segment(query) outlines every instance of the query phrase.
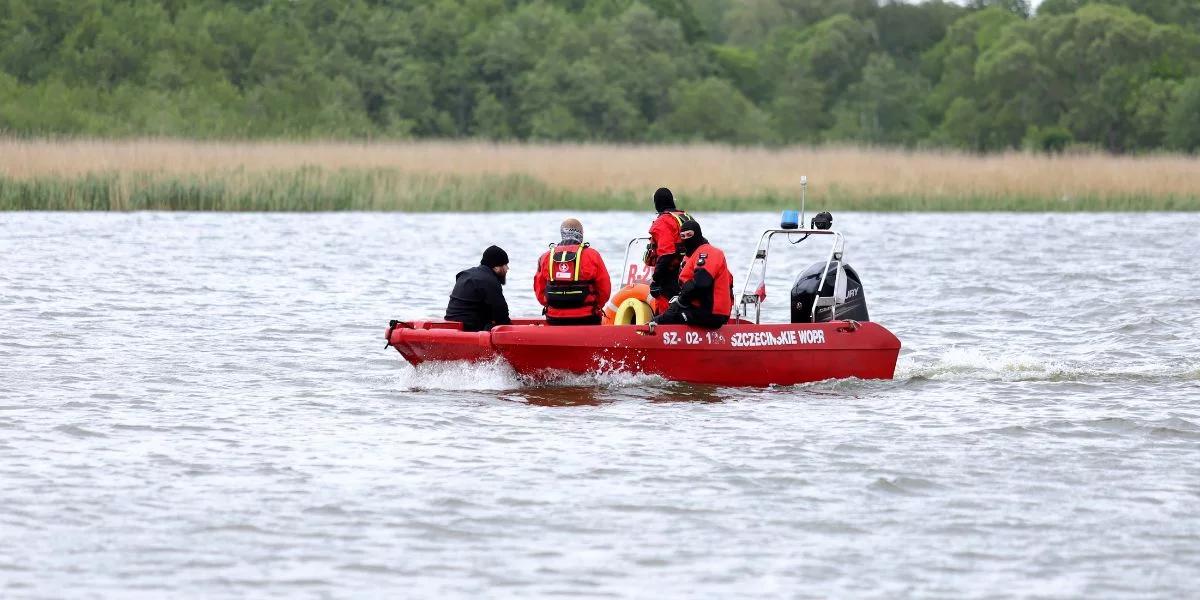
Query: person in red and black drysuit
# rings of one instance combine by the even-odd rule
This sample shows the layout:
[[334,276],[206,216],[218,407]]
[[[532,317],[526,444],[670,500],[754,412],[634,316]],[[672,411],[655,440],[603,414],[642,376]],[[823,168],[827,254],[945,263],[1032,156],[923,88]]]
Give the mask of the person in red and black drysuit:
[[534,290],[538,300],[544,307],[548,325],[600,325],[602,321],[602,312],[611,292],[611,283],[608,272],[599,252],[583,241],[583,226],[577,219],[565,219],[560,227],[561,241],[540,257],[534,281]]
[[693,220],[689,214],[676,208],[672,192],[665,187],[657,189],[653,198],[658,215],[649,230],[651,240],[644,258],[646,266],[654,266],[650,287],[650,293],[656,300],[656,312],[661,312],[666,309],[667,299],[679,293],[678,281],[683,255],[680,245],[679,235],[682,224]]
[[699,223],[693,220],[683,224],[680,232],[681,242],[685,250],[686,258],[679,276],[679,294],[670,300],[667,310],[653,320],[659,324],[684,324],[710,329],[716,329],[726,324],[729,320],[733,305],[733,277],[728,267],[723,251],[710,244],[703,236]]

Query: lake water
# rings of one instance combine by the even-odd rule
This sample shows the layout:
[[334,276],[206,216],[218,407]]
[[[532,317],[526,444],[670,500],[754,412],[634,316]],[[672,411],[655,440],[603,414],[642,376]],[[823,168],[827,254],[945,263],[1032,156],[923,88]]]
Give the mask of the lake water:
[[[0,213],[0,598],[166,597],[461,598],[546,597],[1176,598],[1196,595],[1200,551],[1200,215],[836,214],[835,227],[848,235],[847,257],[863,278],[872,315],[905,343],[895,381],[834,381],[768,390],[699,387],[610,373],[528,386],[499,364],[412,369],[382,339],[388,318],[440,317],[455,272],[476,263],[483,246],[499,243],[514,259],[506,291],[516,315],[537,314],[530,290],[535,259],[556,236],[561,213],[433,215],[50,214]],[[739,281],[759,231],[776,223],[774,214],[697,215],[711,240],[728,251]],[[651,214],[582,214],[589,238],[616,271],[626,240],[646,230]],[[807,257],[772,266],[768,317],[780,318],[789,281]]]

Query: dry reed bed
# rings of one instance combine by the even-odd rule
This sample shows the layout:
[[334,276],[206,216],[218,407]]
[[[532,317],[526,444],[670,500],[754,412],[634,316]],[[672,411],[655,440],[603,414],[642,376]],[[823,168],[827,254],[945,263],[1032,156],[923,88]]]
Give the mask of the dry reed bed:
[[[387,200],[386,195],[427,194],[444,180],[462,188],[464,180],[526,178],[559,194],[599,197],[644,196],[657,186],[669,185],[685,196],[730,199],[790,196],[798,190],[800,174],[810,176],[811,192],[853,202],[874,199],[979,200],[1013,198],[1056,202],[1075,199],[1120,199],[1126,208],[1136,208],[1137,200],[1174,199],[1165,207],[1194,207],[1200,200],[1200,159],[1183,156],[1118,157],[1100,154],[1049,156],[1015,153],[981,156],[950,152],[836,147],[745,148],[711,145],[500,144],[469,141],[370,142],[206,142],[171,140],[0,140],[0,177],[15,182],[34,180],[69,180],[104,174],[121,176],[117,187],[128,186],[128,176],[181,177],[194,182],[224,182],[241,191],[261,189],[270,174],[301,170],[311,186],[327,185],[330,174],[373,171],[372,205],[403,207]],[[418,181],[417,190],[396,190],[407,181]]]

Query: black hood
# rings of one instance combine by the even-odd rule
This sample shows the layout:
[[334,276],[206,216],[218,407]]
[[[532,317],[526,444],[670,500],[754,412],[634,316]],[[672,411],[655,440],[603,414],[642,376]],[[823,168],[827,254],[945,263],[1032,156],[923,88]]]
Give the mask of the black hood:
[[700,225],[697,221],[693,220],[683,223],[680,229],[680,238],[686,253],[689,256],[699,247],[709,242],[704,238]]
[[708,244],[708,240],[702,236],[696,236],[684,242],[684,246],[686,255],[690,256],[701,246]]
[[668,210],[675,210],[676,208],[673,195],[671,191],[665,187],[663,188],[659,188],[654,194],[653,198],[655,206],[656,212],[661,213]]

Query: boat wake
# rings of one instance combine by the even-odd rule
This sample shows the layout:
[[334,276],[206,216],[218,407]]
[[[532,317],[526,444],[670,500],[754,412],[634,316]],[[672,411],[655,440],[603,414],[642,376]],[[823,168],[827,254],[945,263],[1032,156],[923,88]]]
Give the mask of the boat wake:
[[397,388],[406,391],[445,390],[458,391],[487,391],[519,389],[522,385],[521,379],[505,361],[498,359],[485,362],[454,361],[450,362],[427,362],[415,367],[406,364],[402,366]]
[[[1060,361],[1025,353],[994,355],[970,348],[950,347],[938,352],[908,354],[900,358],[895,375],[896,380],[1047,382],[1108,382],[1120,380],[1151,381],[1200,381],[1200,363],[1164,364],[1103,361]],[[625,388],[662,388],[672,386],[671,382],[656,375],[629,372],[620,365],[611,365],[594,372],[578,374],[561,371],[544,371],[532,376],[518,375],[502,358],[476,364],[463,361],[425,363],[417,367],[402,366],[397,386],[402,391],[442,390],[447,391],[507,391],[564,388],[616,389]],[[810,385],[840,387],[834,382],[818,382]],[[842,384],[853,385],[853,379]]]
[[424,363],[416,367],[403,365],[397,388],[406,391],[443,390],[460,391],[504,391],[537,388],[616,388],[666,385],[671,383],[660,376],[629,372],[617,366],[604,367],[597,371],[581,374],[559,371],[545,371],[533,376],[518,375],[502,358],[485,362],[469,362],[465,361]]
[[1200,363],[1168,364],[1123,362],[1108,360],[1084,361],[1061,361],[1024,353],[993,355],[969,348],[951,347],[941,352],[912,354],[901,357],[897,365],[896,380],[929,380],[1048,381],[1078,382],[1124,380],[1176,380],[1189,381],[1200,380]]
[[672,384],[668,380],[656,375],[640,373],[632,373],[617,369],[603,369],[599,371],[580,374],[558,371],[546,372],[535,378],[521,378],[528,386],[541,387],[581,387],[616,388],[667,385]]

